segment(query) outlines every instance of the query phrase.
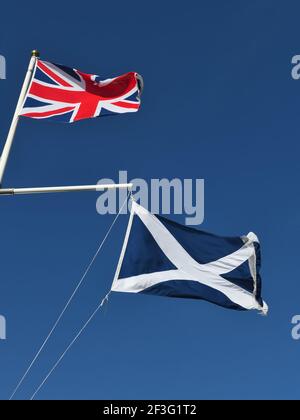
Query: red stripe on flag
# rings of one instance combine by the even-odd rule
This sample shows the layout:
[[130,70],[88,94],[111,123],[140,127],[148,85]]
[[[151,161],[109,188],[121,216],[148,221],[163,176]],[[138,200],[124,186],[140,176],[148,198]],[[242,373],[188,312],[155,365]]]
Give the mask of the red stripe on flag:
[[23,114],[21,115],[23,116],[31,118],[46,117],[56,115],[60,115],[64,113],[69,112],[74,110],[74,107],[67,107],[63,108],[56,110],[44,112],[35,112]]
[[41,61],[38,61],[38,67],[51,78],[57,82],[58,83],[65,87],[72,87],[72,85],[68,83],[63,79],[57,75]]
[[121,107],[131,109],[139,109],[140,105],[139,103],[132,103],[121,101],[117,101],[119,102],[113,102],[112,105],[120,106]]

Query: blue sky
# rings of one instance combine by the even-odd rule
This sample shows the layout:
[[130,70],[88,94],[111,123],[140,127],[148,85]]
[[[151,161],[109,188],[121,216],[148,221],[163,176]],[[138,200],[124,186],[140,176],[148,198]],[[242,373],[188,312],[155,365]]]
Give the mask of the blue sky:
[[[48,9],[33,1],[16,4],[7,2],[1,6],[0,53],[7,58],[7,81],[0,80],[0,139],[4,142],[31,50],[40,48],[42,58],[106,76],[116,75],[133,70],[143,74],[145,81],[142,110],[139,114],[91,120],[72,125],[63,125],[24,119],[20,123],[4,183],[7,187],[95,183],[102,177],[117,178],[118,170],[128,170],[129,178],[205,178],[205,221],[201,228],[218,234],[237,235],[255,231],[261,239],[263,255],[263,296],[270,306],[270,315],[265,319],[254,313],[231,312],[203,302],[120,294],[112,295],[109,305],[97,317],[38,395],[40,399],[203,399],[298,398],[300,384],[298,369],[300,343],[291,339],[291,317],[300,312],[298,267],[299,233],[299,196],[297,184],[299,173],[299,113],[300,83],[291,78],[291,57],[300,53],[299,30],[300,3],[292,0],[287,4],[277,0],[230,1],[212,0],[208,1],[96,2],[92,0],[86,5],[53,1]],[[96,213],[96,193],[80,193],[68,195],[4,198],[0,200],[1,236],[0,314],[7,317],[8,341],[0,341],[0,399],[7,399],[74,287],[113,219]],[[125,214],[119,221],[87,280],[49,345],[16,397],[27,399],[56,359],[110,287],[127,222]],[[184,216],[173,216],[174,220],[183,222]]]

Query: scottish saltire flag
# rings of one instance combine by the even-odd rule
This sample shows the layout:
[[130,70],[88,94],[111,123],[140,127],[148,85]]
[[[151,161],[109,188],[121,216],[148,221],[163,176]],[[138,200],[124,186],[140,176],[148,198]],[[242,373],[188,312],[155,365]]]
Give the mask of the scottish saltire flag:
[[267,315],[268,308],[261,298],[260,257],[260,246],[257,236],[251,233],[243,237],[222,237],[207,233],[178,224],[162,217],[153,215],[133,201],[130,220],[124,244],[112,288],[114,292],[140,293],[181,298],[202,299],[226,308],[238,310],[249,310],[256,309]]
[[143,85],[143,80],[137,73],[131,72],[118,77],[104,80],[100,80],[98,76],[84,73],[80,71],[64,66],[43,61],[37,60],[33,78],[22,110],[20,115],[27,117],[38,119],[44,119],[49,118],[71,123],[79,120],[107,115],[118,114],[138,111],[140,107],[140,98]]

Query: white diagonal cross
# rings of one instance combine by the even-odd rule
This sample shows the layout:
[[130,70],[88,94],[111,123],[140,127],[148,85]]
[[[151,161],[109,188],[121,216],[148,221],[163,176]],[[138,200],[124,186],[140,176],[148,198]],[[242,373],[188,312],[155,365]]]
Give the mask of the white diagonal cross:
[[250,233],[247,237],[247,241],[240,249],[233,253],[215,261],[205,264],[200,264],[191,257],[162,223],[157,218],[133,201],[132,213],[138,215],[166,256],[177,269],[140,275],[123,279],[116,278],[112,287],[112,291],[138,293],[159,283],[174,280],[185,280],[196,281],[211,288],[218,290],[226,296],[233,302],[246,309],[256,309],[267,313],[267,304],[261,307],[253,294],[234,284],[220,276],[232,271],[251,258],[255,255],[255,251],[254,242],[259,240],[254,234]]

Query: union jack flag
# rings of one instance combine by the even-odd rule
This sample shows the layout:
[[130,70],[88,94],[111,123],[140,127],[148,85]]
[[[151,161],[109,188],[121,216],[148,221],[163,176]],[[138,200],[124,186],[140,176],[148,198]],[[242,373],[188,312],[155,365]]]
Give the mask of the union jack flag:
[[104,80],[100,80],[98,76],[84,73],[80,71],[68,67],[39,60],[37,61],[32,80],[20,115],[31,118],[39,119],[54,118],[59,121],[72,123],[79,120],[113,114],[132,112],[137,112],[140,107],[140,98],[143,86],[143,81],[140,75],[134,72],[131,72],[118,77]]

